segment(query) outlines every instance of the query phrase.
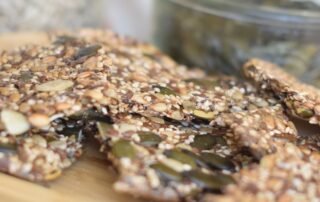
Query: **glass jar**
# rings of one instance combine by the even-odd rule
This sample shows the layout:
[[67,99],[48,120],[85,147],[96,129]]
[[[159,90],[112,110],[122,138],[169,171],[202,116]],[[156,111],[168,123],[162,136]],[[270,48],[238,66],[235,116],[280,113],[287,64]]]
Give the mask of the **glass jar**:
[[[170,54],[179,61],[188,65],[194,65],[202,67],[209,71],[217,71],[229,74],[236,74],[240,75],[240,70],[243,63],[249,58],[262,58],[276,63],[305,82],[320,86],[320,5],[311,6],[304,4],[295,5],[291,4],[279,4],[282,2],[288,2],[291,0],[228,0],[162,0],[156,2],[156,8],[155,20],[156,28],[154,38],[157,45],[166,52]],[[265,4],[260,2],[270,2]],[[275,2],[270,4],[271,1]]]

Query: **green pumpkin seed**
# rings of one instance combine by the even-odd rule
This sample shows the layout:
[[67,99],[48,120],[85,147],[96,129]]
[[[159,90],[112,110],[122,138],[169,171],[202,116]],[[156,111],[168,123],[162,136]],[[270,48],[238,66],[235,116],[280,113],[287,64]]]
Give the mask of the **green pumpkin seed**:
[[165,165],[161,163],[157,163],[150,166],[150,167],[154,169],[158,174],[159,175],[165,180],[181,181],[183,176],[182,175],[182,174]]
[[95,45],[88,46],[80,49],[79,49],[77,53],[75,54],[75,58],[77,59],[81,58],[85,56],[91,56],[95,55],[100,48],[102,48],[102,46],[97,44]]
[[112,146],[111,150],[112,154],[118,158],[124,158],[124,157],[132,159],[135,157],[135,150],[131,143],[129,141],[125,140],[120,140],[116,142],[112,145]]
[[208,166],[213,169],[224,170],[236,171],[235,170],[236,167],[235,164],[231,161],[218,155],[211,153],[203,152],[202,154],[201,152],[201,157]]
[[221,183],[225,185],[234,184],[237,182],[235,180],[232,176],[220,173],[216,175],[216,177],[220,182]]
[[0,152],[5,153],[15,153],[17,148],[17,145],[14,143],[0,143]]
[[180,162],[184,164],[186,164],[190,166],[194,169],[197,167],[195,156],[190,155],[186,152],[181,151],[183,150],[175,149],[171,149],[173,150],[168,150],[163,153],[169,158],[171,158]]
[[216,144],[220,145],[225,146],[227,145],[227,141],[225,140],[223,136],[214,136],[216,143]]
[[33,78],[33,74],[30,72],[22,72],[20,76],[20,81],[24,82],[28,82],[29,81]]
[[219,191],[227,185],[233,183],[234,183],[234,181],[232,177],[223,174],[219,174],[213,175],[204,173],[198,170],[193,170],[186,173],[185,172],[185,176],[195,183],[200,187],[212,190]]
[[299,107],[301,108],[297,108],[296,111],[297,115],[303,118],[309,118],[313,116],[314,114],[313,110],[307,108]]
[[196,135],[193,142],[190,145],[193,147],[197,148],[201,150],[208,150],[212,148],[216,143],[217,145],[217,138],[215,138],[220,136],[214,136],[210,135],[206,134],[208,135]]
[[80,111],[76,113],[69,117],[70,119],[75,120],[93,121],[95,121],[107,123],[113,123],[112,118],[107,115],[105,115],[98,111],[93,109],[87,109],[89,110],[81,111]]
[[157,146],[162,140],[158,135],[152,132],[139,131],[138,134],[140,138],[140,144],[144,145],[145,146]]
[[63,36],[58,36],[54,42],[52,42],[56,45],[63,45],[68,43],[72,43],[72,42],[76,41],[76,38],[71,36],[65,35],[61,35]]
[[214,112],[207,112],[200,110],[194,110],[193,113],[194,116],[201,119],[208,120],[212,120],[215,116]]
[[160,89],[160,94],[167,95],[176,95],[175,91],[172,89],[168,87],[165,87],[157,85],[155,86],[153,86],[153,88],[157,88]]
[[104,122],[97,122],[96,125],[97,123],[98,132],[99,130],[99,135],[102,137],[107,137],[110,130],[111,129],[113,128],[112,125]]

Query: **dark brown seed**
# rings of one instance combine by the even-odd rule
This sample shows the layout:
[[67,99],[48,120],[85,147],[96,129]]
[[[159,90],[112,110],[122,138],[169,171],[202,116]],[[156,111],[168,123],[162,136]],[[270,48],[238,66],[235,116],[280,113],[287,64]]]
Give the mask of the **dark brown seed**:
[[85,56],[92,56],[96,54],[98,50],[103,46],[97,44],[95,45],[88,46],[80,49],[79,49],[77,53],[75,55],[75,59],[77,59],[81,58]]
[[165,180],[181,181],[182,179],[182,174],[165,165],[161,163],[157,163],[150,166],[152,168],[157,172],[159,176]]
[[157,146],[162,140],[159,136],[152,132],[139,131],[138,134],[140,138],[140,144],[141,144],[145,146]]
[[114,156],[118,158],[124,158],[124,157],[132,159],[135,157],[135,150],[131,143],[129,141],[125,140],[120,140],[116,142],[112,145],[112,147],[111,151]]
[[197,166],[195,157],[196,155],[193,156],[188,154],[188,153],[181,151],[183,150],[175,149],[171,149],[173,150],[168,150],[163,153],[169,158],[171,158],[180,162],[184,164],[190,165],[194,170]]
[[201,153],[201,157],[208,166],[212,169],[224,170],[235,171],[236,166],[235,165],[232,161],[215,154],[206,152],[202,152],[204,153]]

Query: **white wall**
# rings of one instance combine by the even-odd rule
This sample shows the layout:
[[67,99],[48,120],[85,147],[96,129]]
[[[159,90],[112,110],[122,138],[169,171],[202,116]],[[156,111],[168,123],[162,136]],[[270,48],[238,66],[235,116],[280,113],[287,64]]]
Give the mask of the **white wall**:
[[122,35],[131,36],[143,41],[150,41],[151,37],[152,29],[152,20],[153,0],[105,0],[106,2],[105,7],[106,5],[105,13],[107,26],[114,30]]

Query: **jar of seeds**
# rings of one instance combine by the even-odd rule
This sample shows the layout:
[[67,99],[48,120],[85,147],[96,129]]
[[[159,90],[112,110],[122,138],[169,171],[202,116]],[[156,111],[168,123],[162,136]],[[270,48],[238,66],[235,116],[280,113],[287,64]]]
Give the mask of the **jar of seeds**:
[[320,87],[320,1],[316,0],[199,0],[163,0],[161,1],[156,1],[156,11],[155,15],[156,27],[154,38],[159,47],[170,54],[176,59],[189,65],[195,65],[206,68],[209,71],[219,71],[224,73],[240,75],[240,68],[246,59],[254,57],[265,59],[276,63],[304,81]]

